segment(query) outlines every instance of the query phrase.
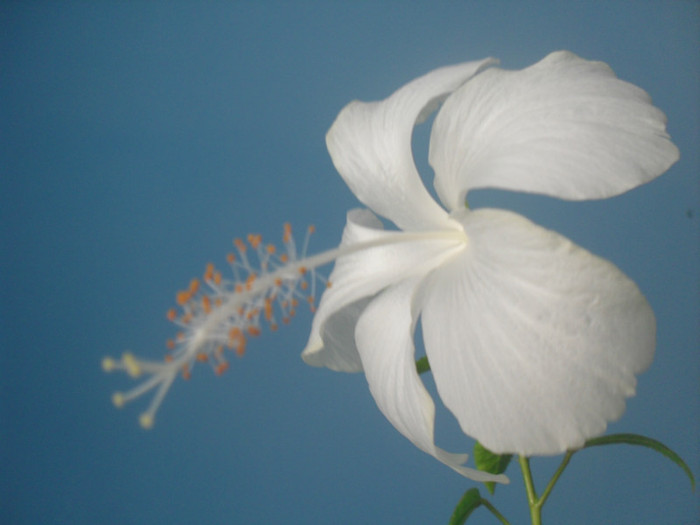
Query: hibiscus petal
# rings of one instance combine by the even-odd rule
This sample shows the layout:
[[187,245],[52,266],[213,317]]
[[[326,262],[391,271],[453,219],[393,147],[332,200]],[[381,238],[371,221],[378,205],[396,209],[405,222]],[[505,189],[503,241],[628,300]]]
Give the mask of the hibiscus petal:
[[511,212],[484,209],[471,212],[458,212],[455,217],[463,223],[469,241],[466,249],[424,281],[422,322],[426,349],[440,397],[458,419],[463,431],[496,453],[555,454],[583,445],[586,439],[604,433],[607,423],[622,416],[626,398],[635,394],[636,374],[646,369],[653,357],[655,344],[655,322],[652,310],[636,285],[611,263],[589,253],[563,237]]
[[355,332],[356,340],[366,377],[372,394],[380,410],[399,431],[420,449],[432,455],[464,476],[477,481],[492,481],[507,482],[505,475],[494,475],[462,466],[468,458],[468,454],[451,454],[434,445],[434,428],[435,408],[432,399],[417,374],[414,353],[413,336],[417,314],[411,307],[412,299],[421,277],[406,280],[384,291],[369,303],[360,317]]
[[416,275],[424,275],[450,255],[463,241],[459,225],[453,221],[446,223],[458,227],[456,235],[451,238],[440,237],[433,239],[414,239],[418,234],[382,230],[382,225],[378,218],[367,209],[355,209],[348,213],[340,249],[347,248],[358,243],[391,239],[402,242],[390,242],[339,257],[329,278],[332,286],[325,290],[314,318],[310,338],[301,356],[307,364],[326,367],[340,371],[358,371],[362,369],[354,340],[354,327],[358,317],[369,299],[385,288],[406,278]]
[[493,63],[492,58],[438,69],[407,84],[384,101],[368,103],[354,101],[347,105],[340,113],[326,136],[327,147],[336,168],[358,199],[375,212],[391,220],[402,229],[429,229],[440,225],[445,220],[446,214],[428,193],[415,167],[411,147],[412,130],[416,122],[426,117],[428,112],[435,110],[444,97],[486,66]]
[[489,187],[539,193],[572,200],[610,197],[627,191],[656,177],[668,169],[680,156],[665,130],[666,116],[652,104],[649,95],[641,89],[618,79],[606,64],[584,60],[568,52],[555,52],[536,64],[521,71],[509,71],[493,68],[475,77],[447,99],[436,118],[432,131],[429,160],[436,173],[435,187],[447,209],[454,210],[462,206],[469,189]]

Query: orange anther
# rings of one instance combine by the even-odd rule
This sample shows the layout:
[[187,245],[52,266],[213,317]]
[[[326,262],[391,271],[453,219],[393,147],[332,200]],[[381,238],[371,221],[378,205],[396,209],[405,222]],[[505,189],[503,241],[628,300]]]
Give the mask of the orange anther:
[[280,278],[276,278],[274,282],[275,286],[277,287],[281,287],[283,283],[282,279]]
[[298,272],[302,275],[303,275],[307,272],[307,268],[303,266],[301,266],[300,268],[299,266]]
[[226,259],[229,264],[233,264],[235,262],[236,258],[234,254],[233,253],[229,253],[226,255]]
[[270,330],[273,331],[273,332],[278,330],[278,325],[275,323],[271,323],[270,326]]
[[240,252],[245,253],[247,249],[246,245],[245,245],[241,239],[236,238],[233,242],[235,246]]
[[314,225],[309,225],[308,228],[308,233],[310,234],[314,233],[316,228],[315,227]]
[[182,369],[182,375],[185,380],[189,380],[191,378],[191,374],[188,365],[184,365]]
[[306,290],[308,287],[308,282],[304,281],[300,284],[301,291],[302,290]]
[[222,280],[222,277],[220,272],[216,271],[213,275],[213,280],[215,284],[220,285]]
[[242,333],[239,327],[234,327],[229,330],[229,338],[234,339],[242,336]]
[[331,288],[332,286],[332,282],[330,281],[329,280],[326,284],[326,288]]
[[208,357],[207,354],[203,353],[199,353],[198,355],[197,353],[196,359],[200,362],[204,362],[208,361]]
[[271,255],[275,253],[276,251],[276,247],[272,244],[268,244],[266,248],[267,253]]
[[203,277],[205,281],[208,281],[212,279],[213,274],[215,270],[213,263],[207,263]]
[[192,316],[193,317],[191,312],[187,312],[186,315],[185,313],[181,319],[181,321],[183,324],[187,324],[192,320]]
[[215,367],[215,371],[216,375],[221,375],[229,368],[229,364],[226,362],[221,362]]
[[173,361],[173,357],[171,355],[167,355],[164,357],[164,361],[167,363],[169,363]]
[[185,338],[185,334],[182,332],[178,332],[176,335],[176,340],[179,341],[183,341]]
[[185,305],[189,301],[191,297],[191,293],[187,290],[182,290],[184,291],[179,291],[176,295],[176,300],[177,304],[181,306]]
[[285,223],[283,226],[283,241],[284,243],[288,243],[291,239],[292,232],[291,225],[290,223]]
[[247,330],[250,335],[253,336],[258,336],[262,333],[261,332],[260,328],[254,325],[250,325]]
[[262,241],[262,239],[261,235],[257,234],[249,234],[247,238],[248,241],[251,246],[255,249],[257,249],[260,245]]
[[210,296],[203,296],[202,299],[202,307],[205,313],[207,314],[211,312],[211,301],[209,297]]
[[166,346],[168,350],[173,350],[175,347],[175,343],[172,339],[168,339],[166,342]]
[[298,300],[296,298],[292,298],[291,300],[291,304],[292,308],[296,308],[298,305]]
[[239,283],[235,285],[234,290],[237,293],[242,293],[244,290],[244,288],[242,284]]
[[280,261],[284,263],[287,263],[289,258],[287,254],[282,254],[280,257]]
[[253,284],[257,277],[255,273],[250,273],[246,279],[245,284],[246,290],[251,290]]
[[239,327],[235,327],[230,329],[229,333],[229,337],[228,346],[235,349],[237,355],[242,356],[245,350],[246,339]]
[[272,301],[269,297],[265,299],[264,304],[264,314],[266,321],[270,321],[272,317]]
[[177,312],[174,310],[176,309],[169,309],[166,315],[168,320],[172,322],[173,321],[177,318]]
[[194,278],[191,282],[189,287],[189,291],[191,295],[192,295],[196,294],[199,288],[200,284],[198,279]]

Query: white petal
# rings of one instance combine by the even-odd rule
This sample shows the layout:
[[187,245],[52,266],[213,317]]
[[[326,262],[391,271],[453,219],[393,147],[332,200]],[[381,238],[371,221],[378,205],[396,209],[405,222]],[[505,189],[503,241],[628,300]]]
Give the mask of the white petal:
[[589,253],[563,237],[508,211],[486,210],[458,212],[469,239],[467,248],[425,280],[422,319],[426,350],[440,396],[459,421],[463,431],[496,453],[555,454],[583,445],[585,439],[604,433],[607,423],[620,417],[624,411],[626,398],[635,394],[636,374],[644,370],[652,361],[655,344],[655,322],[653,312],[635,284],[612,264]]
[[504,475],[496,476],[461,466],[469,457],[465,454],[451,454],[434,445],[434,427],[435,407],[430,395],[425,388],[416,371],[413,340],[416,316],[411,307],[412,297],[421,278],[414,278],[387,289],[370,302],[360,317],[355,331],[357,344],[371,392],[380,410],[397,429],[420,449],[432,455],[461,474],[477,481],[493,481],[508,482]]
[[435,187],[445,206],[452,211],[463,205],[467,191],[473,188],[491,187],[545,194],[567,199],[588,199],[609,197],[629,190],[658,176],[678,159],[679,154],[665,130],[666,116],[652,104],[648,94],[634,85],[619,80],[606,64],[584,60],[568,52],[555,52],[535,65],[520,71],[509,71],[493,68],[475,77],[447,99],[436,118],[431,135],[430,162],[436,172]]
[[349,211],[341,245],[341,249],[363,242],[393,239],[392,242],[341,256],[337,261],[329,279],[331,286],[325,290],[314,318],[310,337],[302,356],[307,364],[326,367],[341,371],[360,371],[361,365],[354,342],[354,327],[358,317],[368,300],[386,287],[412,276],[425,274],[448,257],[463,240],[461,226],[454,221],[443,223],[443,227],[449,226],[458,228],[457,235],[450,238],[441,237],[416,239],[417,234],[383,230],[381,223],[369,210],[358,209]]
[[424,119],[428,110],[434,111],[445,96],[483,68],[492,63],[490,59],[435,70],[407,84],[384,101],[368,103],[356,101],[350,103],[340,113],[326,136],[327,147],[337,170],[360,201],[377,213],[391,220],[402,229],[428,229],[436,227],[444,220],[446,213],[429,195],[415,167],[411,150],[412,130],[417,120]]

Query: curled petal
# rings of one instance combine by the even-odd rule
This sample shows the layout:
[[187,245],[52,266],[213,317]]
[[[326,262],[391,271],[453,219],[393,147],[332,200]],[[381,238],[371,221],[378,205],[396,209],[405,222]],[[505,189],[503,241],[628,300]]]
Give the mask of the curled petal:
[[489,187],[545,194],[571,200],[612,197],[649,181],[665,172],[680,156],[665,130],[666,116],[652,104],[649,95],[640,88],[618,79],[606,64],[584,60],[568,52],[555,52],[534,65],[520,71],[509,71],[493,68],[475,77],[449,97],[437,116],[432,130],[429,160],[436,172],[435,187],[446,208],[454,210],[463,205],[466,194],[470,189]]
[[[462,240],[453,236],[438,238],[407,232],[385,231],[377,217],[367,209],[357,209],[349,211],[340,250],[347,249],[349,254],[339,257],[329,278],[332,286],[325,290],[313,321],[310,338],[301,356],[307,364],[343,371],[358,371],[362,369],[354,342],[354,327],[358,317],[369,300],[383,289],[409,277],[426,274],[449,256]],[[379,245],[352,252],[352,245],[377,241]],[[443,223],[443,232],[446,225],[453,228],[456,222]]]
[[412,298],[421,277],[406,280],[380,293],[365,309],[359,318],[355,332],[357,345],[370,390],[380,410],[397,429],[421,450],[432,455],[466,477],[479,481],[490,481],[507,482],[505,475],[494,475],[462,466],[469,456],[465,454],[451,454],[437,447],[434,442],[434,426],[435,408],[431,397],[420,380],[416,370],[414,353],[413,336],[417,314],[411,311]]
[[402,229],[433,229],[444,221],[446,214],[428,193],[415,167],[411,147],[412,130],[417,121],[424,119],[430,111],[434,111],[447,95],[494,60],[488,59],[437,69],[407,84],[384,101],[368,103],[356,101],[350,103],[340,113],[326,136],[327,147],[336,168],[358,199],[376,213],[389,219]]
[[494,452],[533,455],[557,454],[583,445],[585,439],[604,433],[607,423],[622,416],[626,398],[635,394],[636,374],[644,370],[652,361],[655,344],[655,322],[652,310],[636,285],[612,264],[589,253],[563,237],[510,212],[484,209],[469,213],[457,212],[468,236],[467,248],[429,276],[422,287],[422,320],[426,349],[440,397],[458,419],[463,431]]

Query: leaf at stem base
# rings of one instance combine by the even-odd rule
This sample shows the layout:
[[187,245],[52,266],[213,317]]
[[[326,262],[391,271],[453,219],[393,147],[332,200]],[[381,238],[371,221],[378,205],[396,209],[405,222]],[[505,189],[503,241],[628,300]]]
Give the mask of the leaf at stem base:
[[[500,474],[505,472],[512,458],[512,454],[499,455],[490,451],[478,442],[476,442],[474,446],[474,461],[478,470],[494,474]],[[485,484],[490,494],[494,495],[495,489],[495,482],[486,482]]]

